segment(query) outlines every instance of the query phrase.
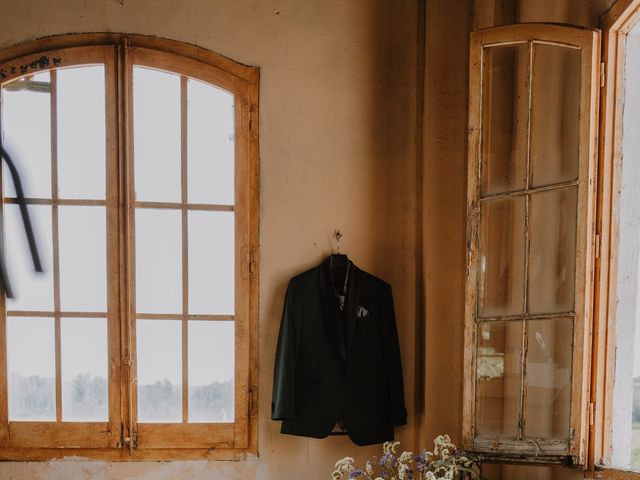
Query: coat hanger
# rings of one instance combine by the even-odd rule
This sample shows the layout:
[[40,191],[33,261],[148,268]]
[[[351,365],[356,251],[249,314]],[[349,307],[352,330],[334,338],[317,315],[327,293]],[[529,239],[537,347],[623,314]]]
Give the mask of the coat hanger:
[[[3,158],[7,165],[14,187],[24,229],[34,268],[36,272],[42,272],[43,270],[35,239],[35,237],[29,215],[20,176],[16,165],[1,143],[0,144],[0,163]],[[3,290],[8,298],[14,297],[4,261],[4,251],[0,251],[0,290]]]
[[340,248],[340,239],[344,236],[340,230],[336,229],[334,233],[334,236],[336,240],[336,248],[337,252],[331,254],[330,259],[330,264],[332,268],[339,267],[343,267],[349,265],[349,259],[347,255],[341,253]]

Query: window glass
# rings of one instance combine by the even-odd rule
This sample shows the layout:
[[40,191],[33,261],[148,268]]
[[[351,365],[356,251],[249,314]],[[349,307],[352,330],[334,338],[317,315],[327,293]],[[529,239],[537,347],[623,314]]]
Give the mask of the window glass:
[[4,242],[6,266],[15,298],[8,298],[6,302],[7,309],[11,311],[19,310],[26,311],[53,311],[54,303],[53,274],[52,207],[44,205],[28,205],[29,213],[38,247],[38,251],[44,269],[43,273],[34,273],[31,256],[26,241],[26,237],[18,205],[6,203],[3,207],[3,226],[5,237]]
[[193,314],[221,314],[234,315],[234,283],[235,279],[234,232],[234,213],[228,212],[189,211],[189,311]]
[[[51,198],[51,93],[50,74],[47,72],[36,75],[28,76],[5,85],[2,89],[2,125],[3,145],[20,165],[20,172],[26,194],[31,197]],[[4,196],[15,197],[15,191],[6,167],[3,162],[3,180]]]
[[525,189],[526,179],[529,72],[528,43],[490,47],[483,49],[483,76],[482,80],[483,100],[482,109],[483,113],[482,148],[482,168],[483,172],[482,193],[487,194]]
[[181,352],[182,338],[182,331],[181,322],[176,320],[137,320],[136,325],[138,397],[138,421],[143,422],[182,422],[182,356]]
[[567,438],[569,434],[571,387],[572,346],[573,340],[573,322],[571,318],[556,319],[549,320],[533,320],[526,322],[527,334],[526,372],[525,379],[526,389],[524,410],[526,423],[524,428],[525,436],[529,438]]
[[553,45],[533,43],[533,70],[531,110],[531,173],[531,183],[534,187],[576,180],[578,176],[579,155],[581,63],[581,53],[579,49]]
[[108,366],[107,343],[107,318],[61,318],[61,327],[62,415],[64,421],[108,421]]
[[483,202],[481,206],[480,257],[479,315],[482,317],[500,315],[515,315],[524,313],[525,253],[525,196],[516,197],[491,199]]
[[180,201],[181,141],[180,76],[147,68],[137,67],[133,68],[133,99],[135,186],[135,198],[139,201],[151,201],[174,202]]
[[56,414],[55,381],[54,318],[18,317],[7,317],[7,353],[9,400],[9,419],[25,421],[56,421]]
[[105,208],[100,206],[61,206],[58,210],[59,252],[60,274],[60,292],[61,310],[66,311],[105,312],[106,308],[107,287],[106,283],[106,231]]
[[178,315],[182,312],[182,283],[181,268],[182,262],[181,215],[179,210],[166,210],[144,209],[136,209],[136,310],[141,313],[172,313]]
[[187,124],[188,180],[188,202],[193,203],[224,204],[234,205],[234,186],[235,130],[234,97],[229,93],[200,81],[189,79],[187,90]]
[[106,154],[105,91],[104,65],[61,69],[57,71],[56,88],[57,98],[58,193],[61,198],[88,199],[105,199],[105,158]]
[[530,246],[529,269],[529,312],[533,314],[565,312],[574,310],[577,213],[577,187],[568,187],[561,189],[532,194],[530,202]]
[[222,422],[226,423],[234,421],[234,322],[226,321],[190,321],[188,325],[189,344],[188,365],[189,407],[189,422]]
[[476,372],[478,393],[476,434],[480,437],[498,437],[517,438],[518,432],[520,401],[520,393],[522,386],[522,368],[521,364],[523,321],[494,322],[484,322],[479,325]]

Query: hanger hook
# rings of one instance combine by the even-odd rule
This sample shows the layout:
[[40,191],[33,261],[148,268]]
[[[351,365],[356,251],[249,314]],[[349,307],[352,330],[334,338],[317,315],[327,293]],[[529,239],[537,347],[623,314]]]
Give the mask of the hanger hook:
[[335,238],[336,238],[337,245],[337,249],[338,255],[340,252],[340,241],[343,236],[343,235],[339,229],[336,229],[334,233]]

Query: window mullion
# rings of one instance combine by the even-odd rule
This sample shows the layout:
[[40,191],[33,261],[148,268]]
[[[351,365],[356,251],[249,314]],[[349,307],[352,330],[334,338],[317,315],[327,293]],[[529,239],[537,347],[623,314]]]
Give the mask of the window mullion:
[[57,132],[57,72],[54,68],[50,73],[50,93],[51,141],[51,188],[52,210],[53,276],[53,290],[55,329],[55,391],[56,413],[56,422],[62,422],[62,396],[61,373],[61,320],[60,313],[61,309],[60,300],[60,281],[59,238],[58,218],[59,208],[57,203],[58,197],[58,163]]
[[[523,305],[524,312],[526,316],[529,312],[528,299],[529,288],[530,246],[530,194],[529,194],[531,174],[531,136],[533,65],[533,42],[528,42],[527,83],[527,125],[525,181],[525,205],[524,260]],[[523,319],[521,353],[521,372],[520,399],[518,429],[518,439],[523,441],[526,421],[526,404],[525,400],[526,390],[526,364],[528,345],[528,321]]]
[[107,130],[106,143],[105,209],[107,225],[114,226],[106,229],[107,287],[107,329],[108,347],[107,351],[109,368],[108,377],[108,417],[110,437],[109,446],[114,448],[120,446],[120,435],[123,423],[123,410],[121,405],[123,372],[121,362],[122,344],[121,346],[122,318],[119,308],[123,291],[119,288],[120,276],[120,231],[123,225],[119,217],[119,170],[118,166],[119,156],[119,122],[118,117],[119,107],[118,100],[120,93],[118,89],[118,57],[116,48],[112,47],[106,54],[105,69],[105,126]]
[[181,204],[182,248],[182,337],[182,422],[187,424],[189,415],[188,394],[188,315],[189,311],[188,300],[188,211],[187,206],[188,202],[187,161],[187,76],[180,76],[180,83],[181,138]]
[[137,431],[137,410],[136,406],[137,396],[134,380],[136,375],[135,356],[135,282],[135,208],[131,205],[135,203],[133,158],[132,129],[132,65],[129,58],[128,37],[123,37],[118,47],[117,63],[118,81],[118,129],[119,147],[118,151],[119,219],[120,231],[119,266],[121,330],[121,363],[122,367],[121,396],[122,417],[121,438],[121,447],[129,447],[129,452],[133,453]]

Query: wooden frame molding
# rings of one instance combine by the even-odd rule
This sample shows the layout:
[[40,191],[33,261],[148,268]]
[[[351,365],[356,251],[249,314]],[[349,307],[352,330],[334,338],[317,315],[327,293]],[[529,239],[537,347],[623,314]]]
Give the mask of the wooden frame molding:
[[601,27],[603,31],[602,58],[602,89],[600,107],[597,227],[600,255],[596,262],[596,275],[594,311],[593,357],[591,401],[594,406],[594,420],[590,430],[589,453],[589,467],[596,478],[616,480],[640,478],[640,473],[610,468],[611,460],[614,380],[615,376],[617,287],[618,241],[620,229],[620,196],[621,188],[623,108],[625,94],[624,75],[626,35],[640,19],[640,0],[619,0],[601,18]]
[[[45,71],[51,71],[51,198],[27,198],[27,204],[50,206],[52,213],[54,311],[7,311],[4,298],[0,298],[0,399],[0,460],[46,460],[70,455],[96,459],[122,461],[208,459],[240,460],[257,455],[258,280],[259,189],[258,112],[259,70],[198,47],[174,41],[139,35],[100,33],[48,37],[0,51],[0,86],[23,76]],[[106,188],[104,200],[62,199],[57,197],[56,68],[97,63],[105,65],[106,139]],[[175,72],[180,75],[180,107],[181,133],[180,179],[181,197],[179,203],[135,201],[134,186],[132,73],[134,64]],[[234,95],[235,135],[235,199],[232,205],[188,203],[187,190],[187,78],[193,78],[226,90]],[[55,321],[56,419],[50,422],[10,422],[8,416],[6,317],[50,317]],[[60,303],[57,214],[59,206],[91,206],[104,208],[107,227],[107,311],[64,312]],[[61,318],[103,318],[107,321],[109,388],[109,419],[105,422],[63,422],[61,372]],[[169,314],[137,312],[135,305],[135,209],[165,209],[180,212],[183,249],[181,264],[182,292],[181,311]],[[191,314],[189,310],[188,215],[189,211],[230,212],[235,217],[235,256],[235,312],[231,314]],[[188,423],[188,325],[189,321],[208,322],[234,322],[235,341],[234,376],[235,419],[234,423]],[[182,423],[138,423],[135,318],[151,321],[181,320]],[[16,204],[16,198],[4,198],[2,204]],[[0,208],[0,228],[4,218]]]
[[[469,105],[469,152],[467,194],[467,268],[465,306],[465,361],[463,423],[463,439],[465,448],[479,454],[487,460],[538,464],[549,463],[585,465],[587,457],[588,412],[591,348],[591,307],[592,303],[595,218],[596,139],[599,86],[598,76],[600,37],[597,31],[573,27],[547,24],[519,24],[481,30],[471,33]],[[538,319],[571,319],[573,327],[573,349],[571,373],[570,429],[566,438],[534,438],[526,435],[524,400],[527,386],[524,372],[520,382],[520,397],[517,438],[492,437],[480,438],[476,435],[476,349],[479,322],[522,321],[521,371],[526,372],[527,322]],[[559,182],[549,187],[533,187],[529,184],[530,168],[530,138],[532,110],[533,56],[534,44],[556,46],[580,51],[580,82],[579,157],[577,181]],[[483,56],[486,48],[506,46],[507,45],[525,45],[529,61],[527,88],[529,92],[526,123],[526,185],[514,192],[494,194],[481,192],[484,116],[482,103],[483,85]],[[531,193],[551,191],[559,189],[575,189],[577,193],[576,254],[574,292],[574,307],[572,311],[535,315],[528,313],[529,229],[529,197]],[[524,197],[524,257],[523,312],[513,315],[481,316],[479,309],[480,213],[482,204],[493,199]]]

